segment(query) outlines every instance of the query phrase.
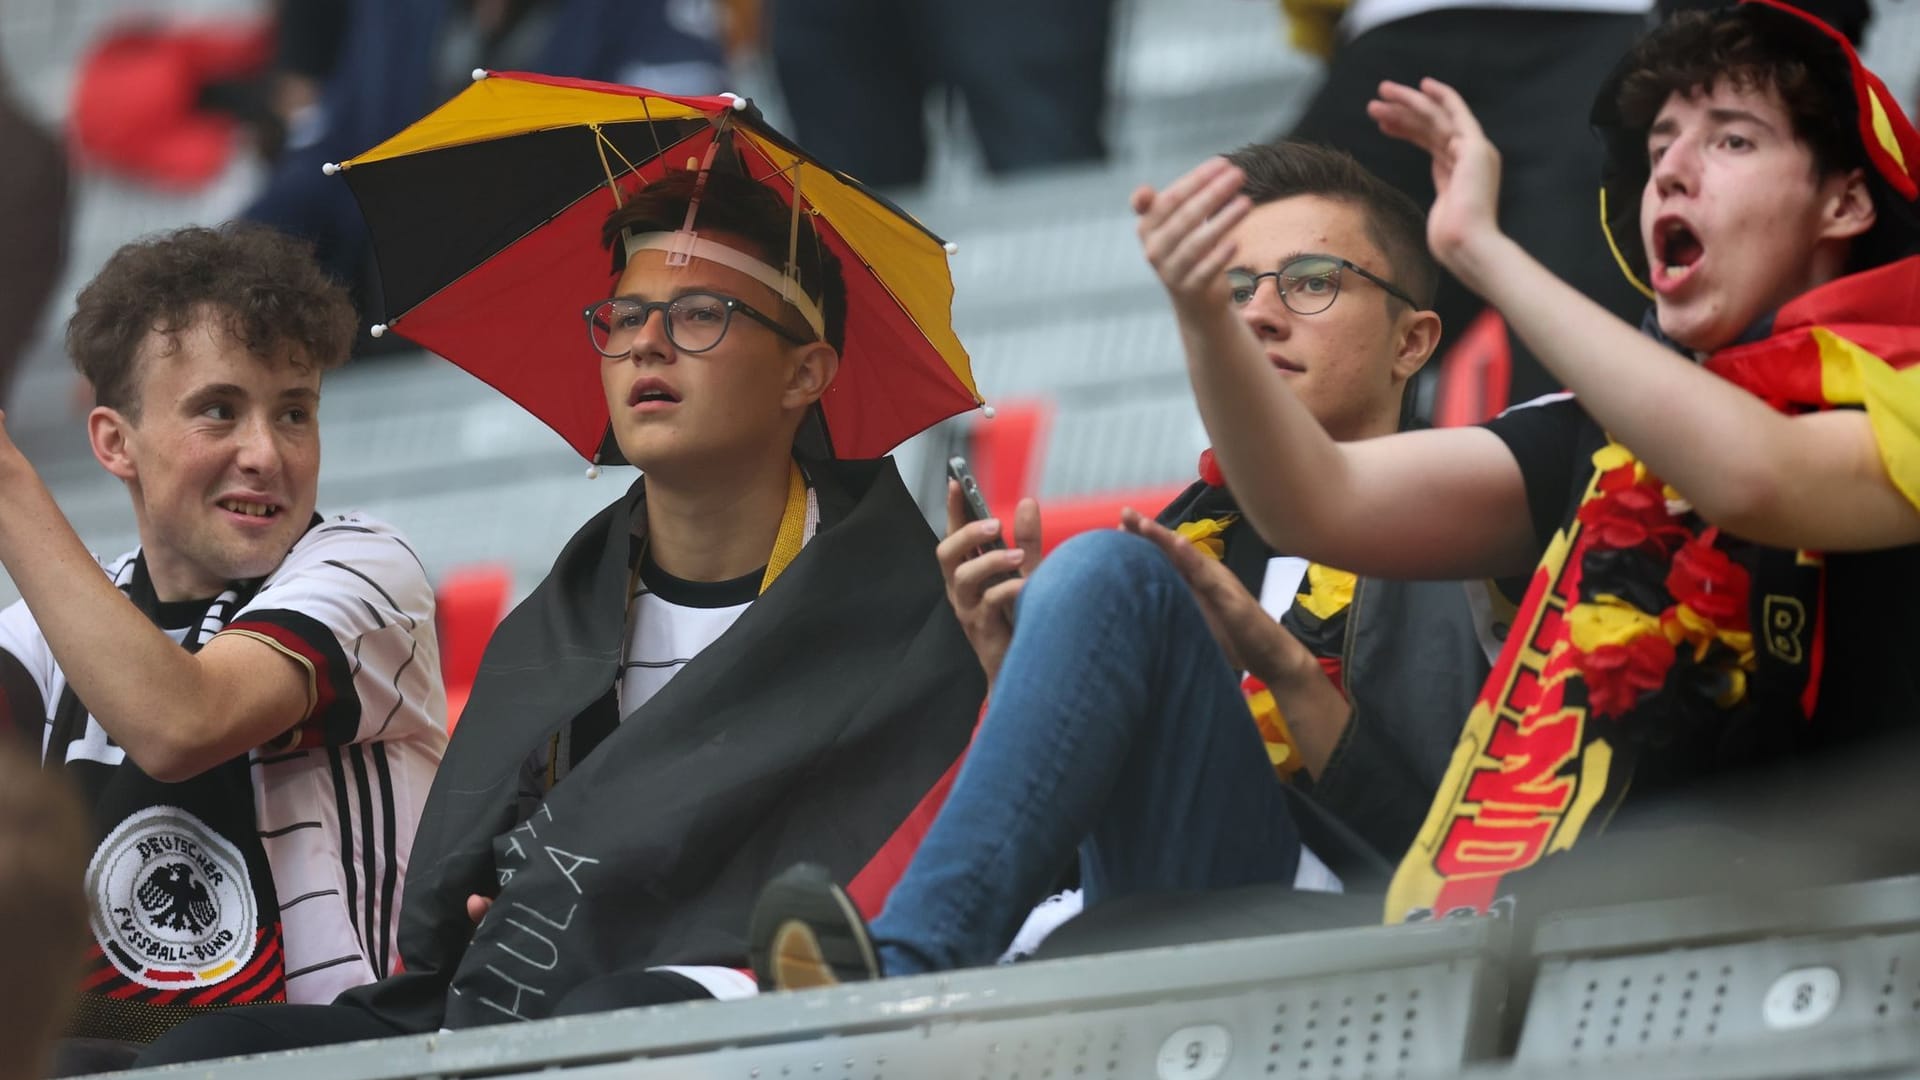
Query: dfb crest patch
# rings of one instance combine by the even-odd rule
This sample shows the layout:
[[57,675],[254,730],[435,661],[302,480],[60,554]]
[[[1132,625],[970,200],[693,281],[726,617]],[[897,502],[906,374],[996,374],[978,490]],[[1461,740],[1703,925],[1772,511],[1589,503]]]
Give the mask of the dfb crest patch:
[[236,847],[189,812],[174,806],[150,806],[128,817],[97,847],[85,879],[92,906],[92,931],[107,956],[123,976],[154,989],[183,989],[217,983],[246,967],[256,948],[257,904],[244,859]]

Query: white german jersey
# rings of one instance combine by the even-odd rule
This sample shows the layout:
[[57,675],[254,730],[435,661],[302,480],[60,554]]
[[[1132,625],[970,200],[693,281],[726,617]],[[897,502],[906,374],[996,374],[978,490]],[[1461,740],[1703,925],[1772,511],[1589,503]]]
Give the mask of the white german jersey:
[[[306,719],[279,739],[239,760],[180,784],[162,784],[141,773],[71,691],[23,602],[0,611],[0,728],[38,726],[42,757],[61,762],[91,800],[101,839],[88,873],[96,948],[83,985],[82,1020],[95,1019],[94,1032],[149,1038],[199,1008],[276,999],[326,1003],[342,990],[387,975],[397,963],[397,907],[419,813],[445,745],[445,714],[431,588],[421,563],[393,527],[357,514],[317,521],[268,577],[191,605],[157,603],[138,550],[103,567],[116,584],[181,645],[195,651],[216,633],[243,634],[278,650],[310,677],[313,705]],[[261,863],[270,868],[270,891],[250,879]]]

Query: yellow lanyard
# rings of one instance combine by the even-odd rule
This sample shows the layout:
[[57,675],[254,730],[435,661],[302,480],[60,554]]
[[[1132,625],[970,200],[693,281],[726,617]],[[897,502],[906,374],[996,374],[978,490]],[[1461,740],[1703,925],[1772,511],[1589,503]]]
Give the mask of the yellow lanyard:
[[798,464],[790,461],[788,494],[779,530],[759,590],[762,595],[797,556],[804,544],[808,502],[807,485]]

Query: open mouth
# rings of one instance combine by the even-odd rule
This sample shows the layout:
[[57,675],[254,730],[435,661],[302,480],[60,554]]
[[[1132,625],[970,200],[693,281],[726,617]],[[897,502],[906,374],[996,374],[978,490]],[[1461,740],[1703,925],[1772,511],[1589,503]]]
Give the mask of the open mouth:
[[663,381],[655,379],[643,379],[636,382],[630,390],[626,404],[631,408],[650,403],[677,403],[681,400],[678,394]]
[[276,518],[282,511],[281,507],[274,504],[238,499],[229,498],[218,500],[217,505],[228,512],[251,518],[268,519]]
[[1653,270],[1654,284],[1657,289],[1674,287],[1691,275],[1704,256],[1704,245],[1688,224],[1676,218],[1665,218],[1655,223],[1652,246],[1657,259]]

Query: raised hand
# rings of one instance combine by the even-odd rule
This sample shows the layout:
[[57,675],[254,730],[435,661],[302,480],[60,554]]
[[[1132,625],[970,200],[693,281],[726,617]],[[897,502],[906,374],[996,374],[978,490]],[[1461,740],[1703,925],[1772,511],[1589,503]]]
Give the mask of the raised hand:
[[1001,521],[991,518],[969,522],[958,483],[948,481],[948,533],[935,550],[945,580],[948,599],[985,672],[991,689],[1012,638],[1012,614],[1015,601],[1025,581],[1024,574],[1038,567],[1042,545],[1038,504],[1031,498],[1022,499],[1015,508],[1013,544],[1005,549],[983,550],[1000,533]]
[[1144,253],[1178,309],[1201,311],[1226,308],[1229,290],[1225,277],[1237,247],[1226,235],[1251,210],[1252,202],[1240,192],[1246,178],[1243,172],[1222,158],[1210,158],[1159,192],[1145,184],[1133,192],[1129,203],[1139,218],[1137,230]]
[[1465,280],[1464,264],[1477,242],[1499,236],[1498,209],[1501,162],[1499,153],[1485,135],[1465,100],[1450,86],[1428,77],[1416,88],[1389,81],[1380,83],[1379,96],[1366,109],[1383,133],[1413,144],[1430,154],[1436,198],[1428,217],[1428,241],[1435,258]]

